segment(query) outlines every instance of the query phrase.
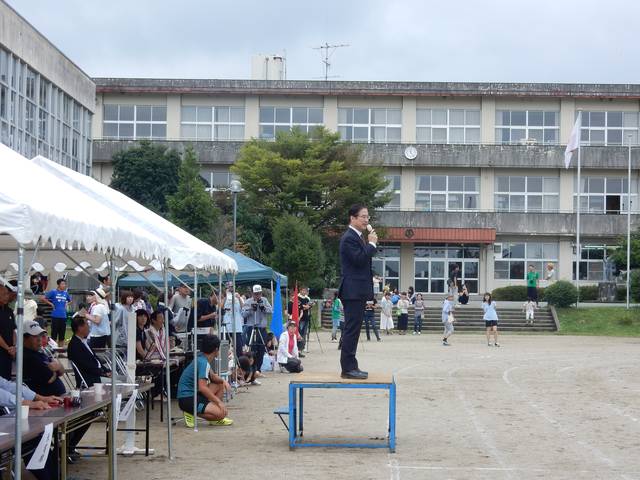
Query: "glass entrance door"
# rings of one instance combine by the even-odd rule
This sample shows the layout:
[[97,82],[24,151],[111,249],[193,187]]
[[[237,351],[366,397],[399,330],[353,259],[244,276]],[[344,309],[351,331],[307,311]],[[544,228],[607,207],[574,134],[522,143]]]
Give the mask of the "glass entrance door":
[[415,279],[414,283],[416,292],[445,294],[448,290],[448,280],[456,264],[460,269],[460,277],[467,286],[469,293],[478,294],[479,262],[479,245],[424,245],[415,247],[414,252]]

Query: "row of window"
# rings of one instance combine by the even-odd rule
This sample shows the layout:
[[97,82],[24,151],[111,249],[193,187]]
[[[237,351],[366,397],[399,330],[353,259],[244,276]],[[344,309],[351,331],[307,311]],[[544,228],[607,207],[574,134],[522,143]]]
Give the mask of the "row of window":
[[[460,277],[471,293],[478,293],[479,265],[480,247],[472,245],[462,246],[461,245],[418,245],[414,249],[414,284],[416,292],[431,293],[445,293],[447,288],[447,280],[456,266],[460,268]],[[529,265],[533,265],[542,281],[551,264],[553,273],[550,280],[558,280],[558,243],[550,242],[515,242],[494,244],[494,280],[525,280]],[[615,270],[609,259],[611,248],[603,245],[584,245],[582,249],[580,268],[580,280],[591,281],[610,280]],[[389,285],[393,288],[399,288],[400,272],[400,247],[396,245],[381,245],[373,262],[374,274],[381,277],[384,285]],[[575,261],[573,267],[573,277],[575,280]]]
[[[496,176],[494,183],[494,210],[504,212],[557,212],[559,208],[560,189],[558,177],[524,176]],[[444,175],[417,175],[415,182],[415,209],[421,211],[475,211],[479,209],[480,176]],[[627,195],[627,180],[623,178],[583,177],[581,181],[581,213],[626,213],[628,200]],[[401,175],[385,175],[389,185],[381,193],[391,192],[393,196],[385,208],[392,210],[400,210]],[[637,212],[637,182],[631,182],[631,210]],[[574,183],[574,210],[576,210],[575,201],[576,196]]]
[[26,64],[6,50],[0,48],[0,142],[30,158],[39,154],[80,172],[89,173],[91,153],[91,112],[78,103],[56,86],[33,70]]
[[[454,144],[480,144],[481,114],[480,109],[429,109],[417,108],[416,113],[416,143]],[[344,140],[358,143],[401,143],[402,110],[398,108],[338,108],[338,130]],[[559,144],[560,113],[556,111],[528,110],[497,110],[495,120],[495,142],[503,144],[525,143],[542,144]],[[181,131],[182,138],[197,140],[243,140],[245,121],[244,107],[213,106],[182,106]],[[120,105],[104,104],[103,136],[107,138],[166,138],[166,106]],[[582,142],[589,145],[609,145],[638,144],[640,117],[638,112],[600,112],[584,111],[582,115]],[[307,133],[324,124],[323,107],[259,107],[259,138],[274,139],[277,133],[297,128]]]

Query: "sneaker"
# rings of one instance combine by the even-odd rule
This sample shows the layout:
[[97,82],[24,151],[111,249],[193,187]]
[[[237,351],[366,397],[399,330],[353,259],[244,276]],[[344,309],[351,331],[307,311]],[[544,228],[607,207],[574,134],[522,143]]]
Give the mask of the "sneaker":
[[380,342],[381,340],[381,338],[379,337],[377,337],[377,341]]
[[300,358],[304,358],[306,355],[304,353],[300,352],[299,351],[299,356]]
[[214,426],[230,426],[235,422],[231,419],[226,417],[222,419],[217,421],[208,421],[209,425]]
[[448,341],[447,340],[443,340],[442,344],[444,345],[442,346],[449,346],[452,344],[448,343]]
[[257,386],[261,385],[261,382],[257,380],[253,380],[253,381],[249,383],[252,385],[257,385]]
[[184,421],[187,428],[194,428],[195,425],[195,421],[194,416],[186,412],[183,412]]
[[417,332],[415,331],[414,330],[412,334],[414,335],[417,335]]
[[487,346],[491,347],[493,345],[491,343],[487,343]]
[[499,345],[497,342],[493,345],[496,347],[500,347],[500,343]]
[[421,331],[418,331],[417,334],[420,335],[421,335]]

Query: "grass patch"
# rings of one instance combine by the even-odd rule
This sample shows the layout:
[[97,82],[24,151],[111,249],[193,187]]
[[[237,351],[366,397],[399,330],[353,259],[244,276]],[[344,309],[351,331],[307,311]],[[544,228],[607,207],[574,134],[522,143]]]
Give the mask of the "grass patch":
[[640,336],[640,308],[636,307],[628,310],[623,307],[606,307],[584,308],[558,308],[557,312],[560,325],[560,334],[583,335],[618,336]]

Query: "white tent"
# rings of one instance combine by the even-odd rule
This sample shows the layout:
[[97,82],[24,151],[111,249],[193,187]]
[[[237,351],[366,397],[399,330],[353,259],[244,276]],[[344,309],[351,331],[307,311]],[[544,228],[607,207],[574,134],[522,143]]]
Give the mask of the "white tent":
[[[5,165],[0,180],[0,250],[2,262],[0,268],[7,269],[12,258],[17,264],[18,280],[16,361],[17,367],[16,404],[22,396],[22,373],[24,282],[30,268],[25,268],[25,258],[30,250],[35,258],[40,249],[46,250],[48,261],[69,261],[69,252],[92,265],[101,265],[106,261],[110,262],[111,271],[115,272],[114,257],[124,263],[133,260],[137,263],[148,263],[154,260],[164,262],[169,256],[165,241],[145,230],[135,223],[123,217],[93,198],[73,188],[0,143],[0,159]],[[15,478],[19,479],[21,475],[21,456],[22,422],[15,421]],[[57,205],[39,193],[53,191],[60,198]],[[115,388],[112,388],[112,400],[115,400]]]

